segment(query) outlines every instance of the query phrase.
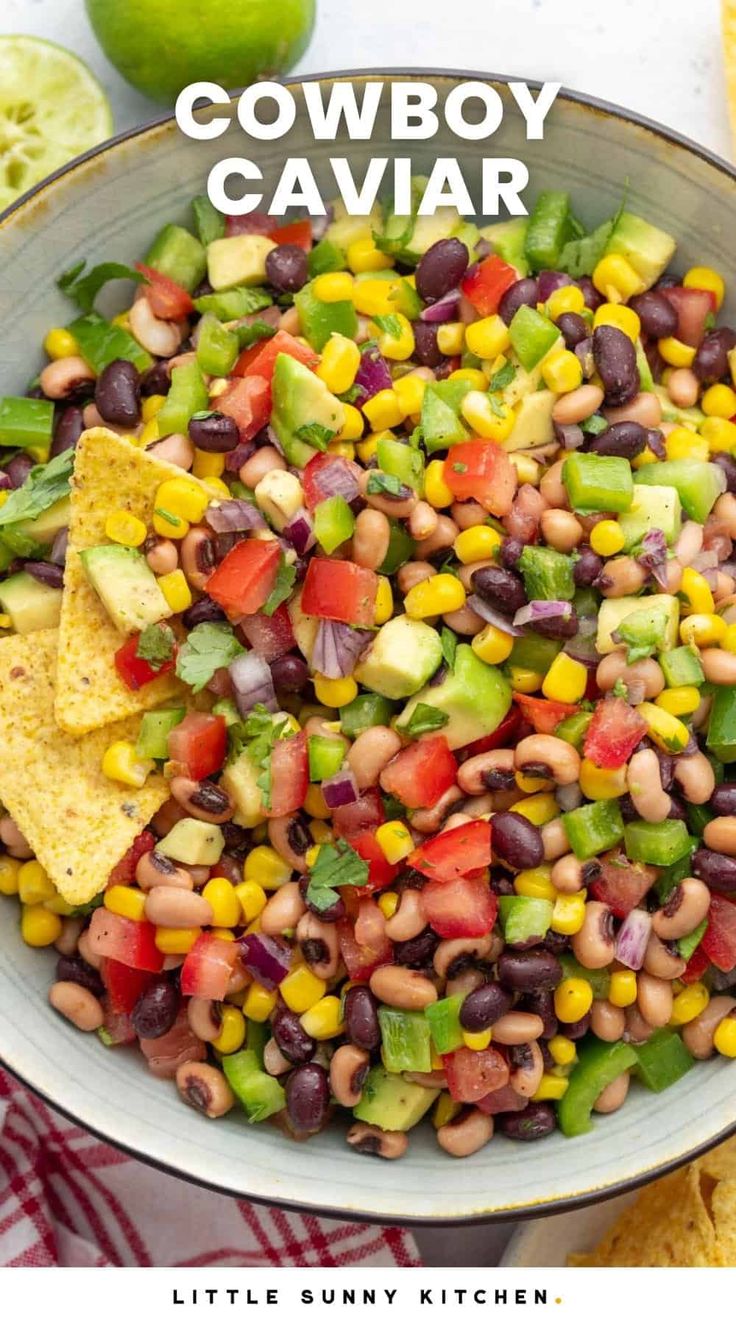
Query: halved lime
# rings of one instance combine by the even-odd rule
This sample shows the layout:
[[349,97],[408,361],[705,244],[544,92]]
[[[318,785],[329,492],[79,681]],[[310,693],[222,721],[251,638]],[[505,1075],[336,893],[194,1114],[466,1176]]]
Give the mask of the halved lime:
[[101,85],[82,61],[58,45],[32,36],[0,36],[0,211],[31,187],[74,157],[109,137],[112,131],[112,115],[108,99]]

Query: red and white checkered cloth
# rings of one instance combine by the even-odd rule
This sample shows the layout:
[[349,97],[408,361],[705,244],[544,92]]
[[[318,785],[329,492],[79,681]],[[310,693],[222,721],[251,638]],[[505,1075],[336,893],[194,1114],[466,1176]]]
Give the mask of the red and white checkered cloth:
[[238,1266],[329,1267],[361,1266],[416,1267],[421,1263],[412,1236],[399,1228],[340,1222],[263,1207],[203,1190],[130,1158],[68,1122],[0,1070],[0,1265],[7,1267],[99,1267],[116,1266],[169,1267]]

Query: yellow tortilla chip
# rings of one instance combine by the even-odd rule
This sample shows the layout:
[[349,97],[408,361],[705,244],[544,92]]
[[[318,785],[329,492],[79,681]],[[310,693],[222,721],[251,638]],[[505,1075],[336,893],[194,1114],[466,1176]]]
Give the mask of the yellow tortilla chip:
[[658,1181],[643,1190],[634,1205],[624,1210],[598,1246],[590,1254],[570,1256],[569,1264],[584,1267],[711,1267],[722,1263],[715,1230],[705,1198],[711,1192],[703,1189],[698,1164],[693,1164]]
[[725,1179],[736,1179],[736,1138],[732,1138],[713,1149],[698,1160],[698,1165],[701,1171],[716,1181],[721,1181]]
[[711,1196],[712,1212],[721,1264],[725,1267],[736,1267],[736,1180],[730,1178],[717,1182]]
[[155,708],[173,696],[184,694],[184,687],[169,673],[133,692],[121,681],[114,664],[114,655],[124,641],[84,573],[78,552],[106,542],[105,518],[115,510],[126,510],[150,525],[156,490],[164,480],[182,476],[182,469],[152,457],[106,428],[93,428],[84,433],[77,444],[71,499],[71,515],[61,614],[56,689],[56,720],[65,732],[77,736],[123,718]]
[[122,786],[104,777],[101,768],[102,755],[113,740],[135,740],[140,722],[133,717],[75,740],[60,730],[54,721],[54,677],[58,631],[42,630],[27,636],[7,636],[0,643],[0,798],[65,900],[73,905],[85,904],[105,886],[111,870],[168,797],[168,786],[161,775],[152,775],[141,790]]

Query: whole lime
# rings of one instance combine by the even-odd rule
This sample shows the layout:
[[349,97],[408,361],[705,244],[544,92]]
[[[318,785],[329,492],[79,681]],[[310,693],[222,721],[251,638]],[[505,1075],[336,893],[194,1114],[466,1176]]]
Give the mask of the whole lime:
[[230,90],[252,82],[259,77],[276,76],[287,71],[306,50],[314,25],[316,0],[85,0],[90,21],[105,54],[128,82],[153,99],[171,105],[182,88],[195,81],[210,80]]

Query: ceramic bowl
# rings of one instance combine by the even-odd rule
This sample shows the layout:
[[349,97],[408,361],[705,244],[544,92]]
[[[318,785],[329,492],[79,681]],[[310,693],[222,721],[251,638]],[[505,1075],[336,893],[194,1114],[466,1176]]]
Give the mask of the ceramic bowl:
[[[112,1142],[186,1178],[258,1200],[364,1219],[431,1222],[480,1221],[562,1209],[640,1183],[723,1138],[736,1124],[733,1069],[722,1059],[701,1066],[662,1098],[635,1087],[623,1111],[597,1121],[590,1135],[571,1142],[557,1134],[530,1148],[498,1139],[460,1166],[439,1150],[428,1126],[413,1135],[408,1156],[397,1164],[376,1163],[348,1149],[340,1122],[306,1144],[293,1144],[270,1126],[249,1127],[235,1111],[219,1122],[209,1122],[181,1104],[173,1087],[148,1075],[143,1058],[125,1049],[105,1051],[94,1036],[84,1037],[52,1012],[46,1000],[54,954],[33,952],[19,941],[14,901],[0,899],[0,1051],[7,1066],[54,1105]],[[185,139],[171,119],[125,135],[73,163],[14,208],[0,223],[0,392],[20,392],[41,364],[41,344],[47,328],[70,319],[70,307],[54,286],[58,274],[80,259],[135,261],[163,222],[186,219],[189,200],[202,190],[210,166],[227,155],[254,155],[268,180],[274,179],[286,154],[309,154],[325,196],[331,196],[327,159],[346,146],[308,143],[301,115],[287,144],[247,144],[239,128],[213,143]],[[492,78],[508,109],[501,129],[485,148],[485,155],[519,157],[528,163],[531,175],[530,199],[541,187],[570,189],[580,218],[591,226],[616,211],[627,183],[629,208],[669,228],[679,238],[678,269],[702,262],[731,275],[736,255],[733,227],[734,171],[706,152],[624,112],[573,95],[560,95],[548,120],[544,142],[525,142],[522,122],[503,79]],[[460,143],[444,129],[432,144],[412,144],[415,170],[426,172],[436,155],[459,156],[470,184],[478,180],[484,144]],[[349,144],[349,157],[358,174],[370,156],[391,153],[385,97],[374,142]],[[416,75],[434,82],[442,99],[463,74]]]

